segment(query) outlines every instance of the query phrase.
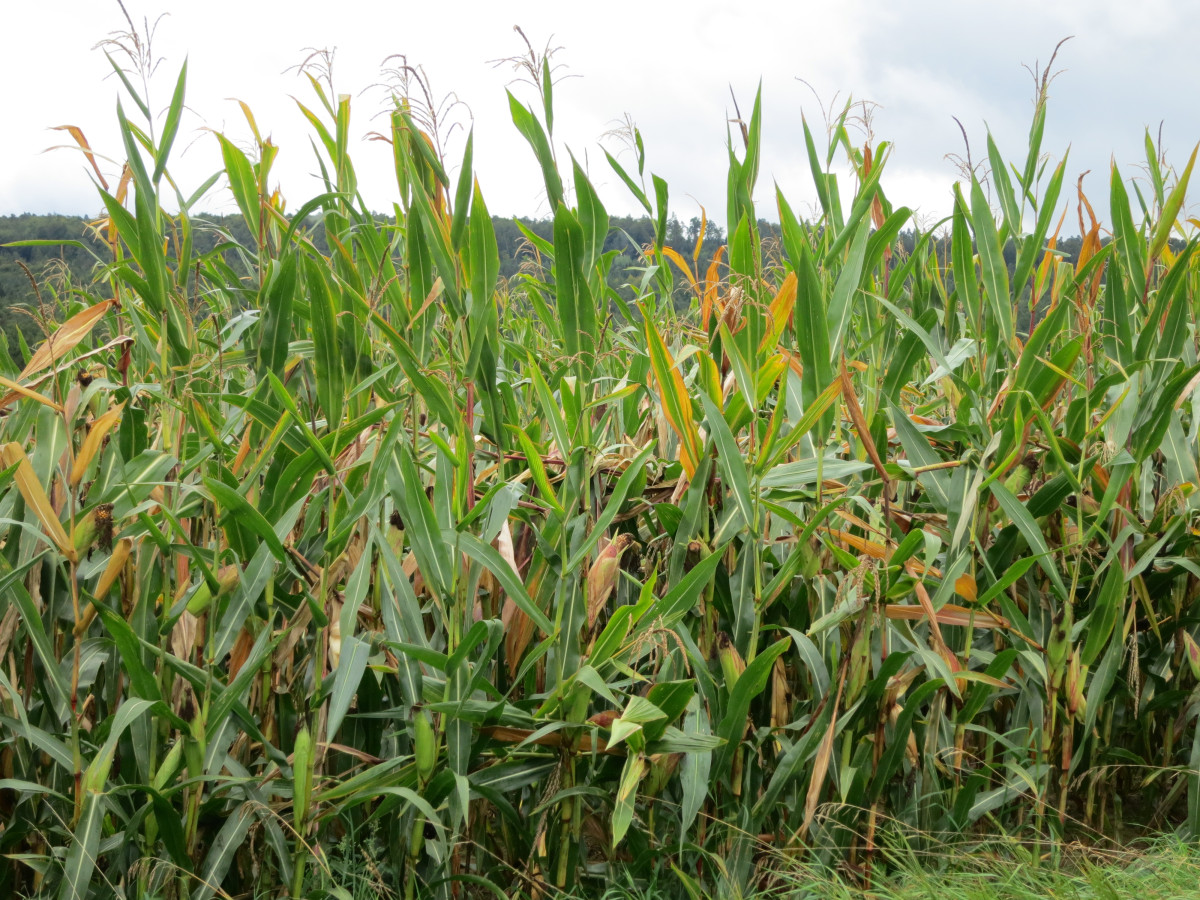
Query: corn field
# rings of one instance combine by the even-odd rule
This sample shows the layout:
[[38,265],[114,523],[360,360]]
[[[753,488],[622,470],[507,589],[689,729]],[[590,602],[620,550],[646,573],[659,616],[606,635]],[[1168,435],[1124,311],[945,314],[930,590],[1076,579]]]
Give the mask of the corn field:
[[[1006,832],[1053,843],[1155,828],[1200,838],[1199,223],[1183,210],[1196,152],[1176,171],[1149,138],[1140,179],[1110,171],[1110,225],[1044,156],[1045,79],[1023,156],[1011,164],[989,137],[985,162],[953,186],[953,215],[900,249],[914,214],[886,199],[888,145],[852,141],[848,106],[824,129],[803,129],[819,207],[804,221],[777,189],[766,216],[779,222],[778,242],[759,235],[761,99],[730,129],[726,245],[710,260],[667,247],[668,184],[646,171],[643,144],[605,162],[658,228],[624,294],[609,287],[609,218],[585,170],[555,142],[550,62],[531,55],[532,105],[509,92],[512,121],[531,148],[553,217],[553,240],[530,233],[526,270],[503,284],[484,189],[473,177],[472,140],[450,161],[429,106],[398,92],[381,133],[395,160],[395,208],[386,219],[365,208],[350,157],[350,99],[309,69],[300,108],[310,125],[325,190],[292,211],[271,184],[274,147],[245,108],[249,145],[217,133],[224,169],[196,188],[175,183],[168,167],[185,101],[186,64],[162,117],[124,69],[119,184],[94,171],[105,214],[93,225],[111,248],[88,285],[43,287],[62,313],[45,342],[0,365],[0,893],[62,897],[548,897],[628,877],[686,897],[736,896],[770,884],[774,868],[804,858],[867,877],[891,839]],[[228,186],[252,238],[194,254],[198,204]],[[1084,244],[1068,262],[1055,242],[1077,217]]]

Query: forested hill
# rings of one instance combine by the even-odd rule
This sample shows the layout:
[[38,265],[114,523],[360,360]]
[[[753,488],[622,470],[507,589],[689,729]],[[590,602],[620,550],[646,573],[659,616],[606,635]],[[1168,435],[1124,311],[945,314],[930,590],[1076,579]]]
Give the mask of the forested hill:
[[[86,288],[93,283],[98,259],[110,259],[106,245],[95,236],[84,217],[24,214],[0,217],[0,329],[15,349],[16,329],[21,329],[29,340],[35,340],[42,330],[28,311],[37,308],[38,295],[22,263],[37,282],[43,305],[50,304],[63,287]],[[628,295],[622,286],[638,279],[639,249],[654,242],[654,223],[650,218],[612,217],[604,251],[617,250],[609,284]],[[553,220],[493,217],[503,278],[511,279],[534,257],[520,225],[538,236],[550,240]],[[250,241],[244,221],[239,215],[198,217],[194,252],[203,253],[215,248],[221,240]],[[691,260],[702,222],[696,217],[685,223],[672,216],[667,225],[667,244],[687,259]],[[700,259],[705,265],[725,240],[724,230],[710,222],[706,228]],[[1073,260],[1078,249],[1079,238],[1060,240],[1057,248]],[[1,246],[12,242],[29,241],[73,241],[82,245]],[[760,233],[765,242],[777,237],[777,226],[760,219]],[[905,251],[911,250],[913,233],[905,232],[899,237]],[[313,236],[317,245],[325,250],[319,227]],[[681,290],[686,286],[678,279]]]
[[[93,283],[98,261],[112,258],[104,242],[98,239],[85,218],[60,215],[21,214],[0,217],[0,330],[13,341],[19,327],[29,340],[42,333],[34,318],[26,312],[38,306],[38,295],[22,263],[38,283],[41,302],[48,305],[63,287],[86,288]],[[629,269],[643,265],[638,256],[640,248],[654,243],[654,223],[650,218],[610,217],[611,229],[604,249],[618,251],[609,281],[617,289],[639,277]],[[534,256],[518,222],[540,238],[551,240],[553,227],[552,219],[507,218],[493,217],[503,278],[511,279]],[[238,215],[196,217],[195,254],[202,254],[231,239],[249,245],[249,236],[244,220]],[[667,225],[667,244],[691,260],[702,222],[697,218],[686,224],[672,216]],[[726,239],[723,229],[709,222],[701,249],[701,259],[706,263]],[[47,244],[36,246],[7,247],[2,245],[20,241],[77,242],[83,246]],[[314,218],[314,241],[321,250],[327,250],[321,230]],[[763,221],[762,228],[764,239],[774,235],[777,228]]]

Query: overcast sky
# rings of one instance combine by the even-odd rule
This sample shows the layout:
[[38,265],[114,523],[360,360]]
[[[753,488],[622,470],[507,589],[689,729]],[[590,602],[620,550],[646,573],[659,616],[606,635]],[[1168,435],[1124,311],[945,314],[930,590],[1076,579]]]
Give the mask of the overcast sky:
[[[383,125],[387,94],[377,87],[384,58],[399,53],[426,71],[436,96],[453,92],[463,103],[451,115],[475,129],[475,168],[491,211],[503,215],[547,214],[536,161],[509,119],[506,85],[528,104],[537,100],[508,67],[488,62],[525,51],[512,26],[520,24],[538,49],[551,40],[563,79],[556,86],[555,142],[585,163],[611,213],[634,213],[637,207],[604,160],[602,135],[628,114],[646,140],[647,167],[670,183],[672,209],[686,222],[704,205],[716,222],[725,222],[726,121],[732,114],[730,88],[747,116],[760,78],[763,86],[763,152],[757,196],[761,216],[775,219],[773,182],[800,212],[814,201],[800,127],[803,114],[823,142],[823,105],[840,107],[848,97],[874,102],[873,135],[895,145],[883,185],[892,204],[914,206],[926,224],[947,212],[957,168],[945,155],[964,153],[959,118],[979,159],[988,127],[1007,158],[1022,162],[1033,105],[1033,80],[1023,66],[1044,65],[1061,37],[1075,35],[1059,52],[1043,151],[1056,163],[1070,145],[1068,184],[1090,168],[1085,187],[1101,215],[1106,213],[1109,160],[1115,157],[1127,179],[1139,176],[1145,130],[1161,134],[1168,161],[1181,168],[1200,135],[1200,93],[1192,89],[1200,33],[1198,0],[1016,0],[976,3],[959,0],[891,0],[592,3],[556,2],[309,2],[126,0],[138,28],[160,15],[153,50],[162,61],[149,91],[156,112],[166,108],[180,64],[189,59],[188,106],[170,169],[185,188],[194,188],[220,166],[214,128],[246,146],[250,132],[234,98],[245,101],[281,150],[274,171],[292,210],[320,190],[308,128],[293,100],[316,104],[308,84],[290,69],[312,48],[336,48],[335,89],[353,95],[352,131],[356,139]],[[8,1],[0,66],[4,136],[0,143],[0,213],[94,213],[101,206],[82,156],[70,151],[41,152],[69,138],[51,127],[70,124],[82,127],[110,177],[122,155],[114,121],[120,86],[97,43],[126,24],[116,0]],[[366,202],[377,210],[390,210],[395,190],[388,145],[363,139],[353,154]],[[205,201],[208,210],[232,211],[231,194],[221,185]],[[457,130],[447,142],[451,163],[459,160],[465,131]]]

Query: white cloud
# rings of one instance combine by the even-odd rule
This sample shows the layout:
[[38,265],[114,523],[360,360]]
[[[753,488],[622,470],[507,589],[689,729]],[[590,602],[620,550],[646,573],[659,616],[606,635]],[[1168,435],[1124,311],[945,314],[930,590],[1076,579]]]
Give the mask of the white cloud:
[[[597,140],[625,112],[634,118],[645,137],[648,169],[668,178],[674,209],[686,220],[703,204],[714,221],[724,222],[727,116],[732,113],[731,86],[745,116],[761,78],[764,98],[763,151],[758,197],[760,214],[774,216],[774,180],[799,210],[814,199],[800,125],[802,111],[821,140],[821,110],[802,77],[828,102],[834,95],[879,101],[874,136],[896,146],[885,184],[894,202],[944,211],[956,172],[943,156],[963,151],[954,115],[968,128],[973,154],[984,154],[985,121],[1007,157],[1022,158],[1032,107],[1032,81],[1021,65],[1045,64],[1058,38],[1074,32],[1054,67],[1068,70],[1053,84],[1044,151],[1057,158],[1072,144],[1069,180],[1088,167],[1093,194],[1106,182],[1108,161],[1114,154],[1128,176],[1142,156],[1143,128],[1163,122],[1169,156],[1179,164],[1199,137],[1200,99],[1185,90],[1199,26],[1181,4],[1019,0],[1003,6],[937,0],[817,2],[651,3],[613,17],[576,4],[448,2],[438,6],[344,0],[336,6],[303,0],[286,5],[227,0],[172,4],[129,0],[137,21],[166,7],[172,14],[160,22],[155,49],[166,58],[151,88],[156,113],[166,106],[182,58],[189,57],[189,103],[171,169],[187,187],[195,186],[220,165],[212,127],[244,143],[250,132],[233,97],[246,101],[281,150],[275,171],[293,208],[318,189],[308,127],[289,95],[316,102],[306,82],[289,71],[308,47],[337,46],[335,74],[339,90],[354,92],[352,132],[357,139],[386,123],[371,118],[384,106],[385,94],[373,89],[384,57],[401,51],[426,71],[438,96],[451,90],[468,105],[474,122],[476,171],[491,209],[498,214],[546,214],[537,163],[510,121],[504,90],[513,74],[487,62],[524,49],[511,27],[520,22],[539,50],[552,34],[567,78],[556,85],[556,137],[563,164],[570,147],[616,214],[639,209],[605,161]],[[0,214],[33,211],[93,212],[99,204],[78,153],[39,153],[67,136],[45,128],[68,123],[82,127],[97,150],[121,157],[114,113],[120,88],[101,53],[89,48],[122,23],[116,3],[21,4],[9,13],[9,34],[55,37],[10,41],[0,62],[8,128],[0,153]],[[395,195],[389,148],[379,141],[355,143],[354,155],[366,201],[377,209],[389,209]],[[232,209],[228,193],[213,192],[208,208]],[[461,154],[462,131],[449,142],[451,160]],[[527,85],[512,88],[524,102],[536,102]]]

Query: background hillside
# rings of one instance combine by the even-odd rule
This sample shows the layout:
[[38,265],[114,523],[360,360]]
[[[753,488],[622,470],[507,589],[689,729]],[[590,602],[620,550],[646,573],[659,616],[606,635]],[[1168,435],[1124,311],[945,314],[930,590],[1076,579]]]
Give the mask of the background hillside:
[[[104,293],[95,284],[104,274],[100,261],[111,259],[104,242],[95,235],[86,218],[74,216],[26,214],[0,217],[0,326],[11,354],[19,352],[18,330],[30,345],[41,339],[42,330],[35,315],[39,298],[22,263],[36,279],[43,303],[53,307],[56,298],[71,290]],[[655,223],[648,217],[612,217],[612,229],[604,242],[604,251],[619,253],[609,273],[609,284],[630,300],[634,291],[626,285],[637,282],[644,263],[639,258],[640,249],[654,244]],[[553,220],[549,219],[492,217],[500,260],[500,277],[511,283],[524,265],[537,265],[536,255],[522,228],[545,240],[552,240]],[[243,244],[250,238],[241,215],[211,216],[198,216],[193,237],[197,254],[211,253],[220,243]],[[688,260],[693,257],[702,224],[698,217],[685,223],[673,216],[668,220],[666,244]],[[700,260],[706,265],[727,238],[721,226],[708,222],[700,248]],[[768,251],[778,248],[778,224],[759,219],[759,230]],[[1080,237],[1060,238],[1056,248],[1072,265],[1077,261]],[[904,255],[912,252],[914,236],[910,230],[900,233],[898,245]],[[328,252],[320,222],[313,220],[314,241],[323,252]],[[681,306],[688,301],[686,280],[679,278],[676,284],[676,300]],[[1016,258],[1010,243],[1004,255],[1011,274]],[[15,242],[48,241],[42,246],[6,246]],[[1019,331],[1028,324],[1027,309],[1018,318]],[[394,225],[393,218],[378,216],[378,221]],[[237,269],[235,254],[229,254],[229,263]]]

